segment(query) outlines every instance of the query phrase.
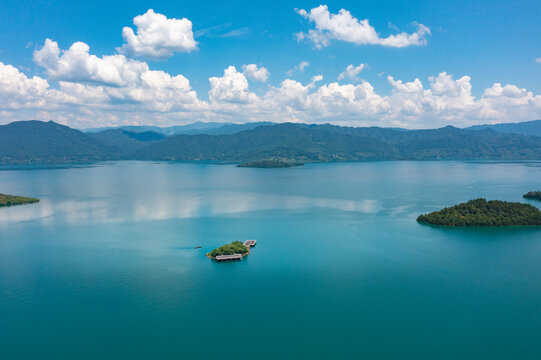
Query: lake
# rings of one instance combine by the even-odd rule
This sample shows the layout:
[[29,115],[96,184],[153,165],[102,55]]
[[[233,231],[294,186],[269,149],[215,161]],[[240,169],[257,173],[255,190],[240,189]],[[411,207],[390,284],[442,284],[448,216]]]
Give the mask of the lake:
[[[530,190],[541,190],[541,162],[389,162],[309,164],[303,167],[280,169],[238,168],[232,165],[182,163],[114,162],[88,166],[1,168],[0,193],[39,197],[41,203],[0,209],[0,359],[488,359],[541,359],[541,228],[440,228],[417,224],[416,216],[478,197],[526,202],[521,195]],[[244,261],[217,263],[205,258],[205,253],[227,242],[257,238],[258,244]]]

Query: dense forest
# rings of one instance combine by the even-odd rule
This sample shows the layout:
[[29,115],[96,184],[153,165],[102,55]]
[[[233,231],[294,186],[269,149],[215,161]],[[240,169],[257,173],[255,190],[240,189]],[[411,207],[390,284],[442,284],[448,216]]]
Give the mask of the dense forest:
[[266,160],[293,163],[378,160],[436,160],[440,159],[529,160],[541,159],[541,137],[496,132],[490,129],[474,130],[459,129],[451,126],[428,130],[410,130],[374,127],[344,127],[327,124],[317,125],[285,123],[277,124],[262,123],[255,127],[228,125],[223,134],[184,134],[168,135],[151,131],[136,132],[118,128],[94,133],[86,133],[52,122],[22,121],[0,126],[0,164],[18,164],[75,163],[114,160],[208,161],[246,163],[257,163]]
[[207,254],[208,257],[213,258],[220,255],[227,255],[240,254],[245,255],[249,253],[249,249],[245,246],[244,246],[242,242],[238,241],[234,241],[230,244],[226,244],[220,247],[213,250]]
[[488,201],[485,199],[480,198],[424,215],[420,215],[416,220],[420,223],[447,226],[502,226],[525,225],[541,225],[541,211],[532,205],[515,202],[509,202],[494,200]]
[[10,195],[0,194],[0,207],[28,204],[35,203],[39,202],[40,200],[36,198],[31,198],[19,196],[14,196]]

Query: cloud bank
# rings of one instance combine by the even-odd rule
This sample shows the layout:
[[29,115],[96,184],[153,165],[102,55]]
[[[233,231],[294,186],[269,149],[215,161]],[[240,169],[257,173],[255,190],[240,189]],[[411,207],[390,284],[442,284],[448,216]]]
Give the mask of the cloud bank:
[[[151,124],[164,126],[196,121],[250,122],[259,121],[323,123],[328,122],[345,125],[394,126],[414,128],[432,128],[450,124],[464,126],[480,123],[541,119],[541,96],[511,84],[495,83],[476,98],[472,93],[471,78],[466,75],[457,78],[443,71],[422,81],[418,78],[406,80],[386,77],[391,90],[385,94],[378,92],[372,84],[358,77],[367,64],[350,64],[338,76],[338,81],[325,81],[322,75],[314,74],[308,83],[292,79],[292,75],[307,72],[309,62],[303,61],[293,67],[279,83],[268,84],[270,71],[260,64],[229,65],[222,73],[208,78],[208,93],[197,94],[184,74],[153,70],[142,58],[164,58],[179,52],[188,52],[198,49],[193,37],[192,24],[188,19],[171,19],[149,10],[144,14],[135,17],[136,33],[130,28],[123,28],[125,43],[116,54],[97,56],[85,42],[77,42],[62,50],[58,43],[48,38],[33,54],[34,63],[43,71],[43,76],[29,76],[14,66],[0,62],[0,123],[27,119],[52,120],[79,128],[119,125]],[[299,36],[312,40],[317,47],[327,46],[334,39],[360,44],[375,44],[398,47],[425,44],[429,29],[418,23],[418,32],[381,37],[366,20],[357,20],[346,9],[330,15],[327,7],[323,5],[309,11],[297,10],[300,14],[315,24],[316,28]]]
[[[67,50],[57,50],[52,40],[36,53],[36,62],[45,67],[45,72],[59,81],[56,89],[47,80],[38,76],[29,77],[13,66],[0,62],[0,121],[4,123],[24,119],[56,120],[79,128],[117,124],[147,124],[168,125],[197,120],[246,122],[253,121],[286,121],[315,123],[332,122],[345,125],[370,125],[424,128],[443,126],[450,123],[463,126],[484,122],[531,120],[541,117],[541,96],[514,85],[496,83],[486,89],[480,98],[473,97],[470,76],[463,76],[457,79],[445,72],[431,77],[424,83],[419,79],[405,81],[388,76],[387,80],[393,91],[388,95],[379,94],[371,83],[361,80],[356,84],[325,83],[321,75],[314,76],[307,84],[286,77],[278,86],[269,86],[261,95],[251,91],[246,69],[259,70],[263,69],[246,66],[243,74],[233,65],[225,69],[222,76],[209,77],[208,100],[200,97],[191,87],[188,79],[181,74],[172,75],[162,71],[151,70],[145,62],[132,63],[128,60],[111,60],[107,57],[100,58],[90,54],[82,43],[76,43]],[[78,49],[77,56],[66,56],[74,47]]]

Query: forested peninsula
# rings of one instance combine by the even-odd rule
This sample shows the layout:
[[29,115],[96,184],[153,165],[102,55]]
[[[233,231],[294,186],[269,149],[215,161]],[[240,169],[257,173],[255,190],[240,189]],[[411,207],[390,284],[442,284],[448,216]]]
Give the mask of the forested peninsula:
[[532,205],[516,202],[510,202],[495,200],[488,201],[482,198],[479,198],[434,212],[427,214],[421,215],[417,218],[417,222],[427,224],[446,226],[536,226],[541,225],[541,211]]
[[40,200],[36,198],[31,198],[19,196],[14,196],[10,195],[0,194],[0,207],[4,207],[17,205],[30,204],[39,202]]

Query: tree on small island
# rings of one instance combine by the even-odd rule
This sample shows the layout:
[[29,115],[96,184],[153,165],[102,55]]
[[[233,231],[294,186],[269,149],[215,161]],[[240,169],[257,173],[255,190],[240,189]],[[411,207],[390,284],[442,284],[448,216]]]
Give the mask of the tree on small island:
[[541,191],[531,191],[523,195],[523,198],[528,199],[532,199],[541,201]]
[[17,205],[30,204],[39,202],[40,200],[36,198],[31,198],[19,196],[14,196],[10,195],[0,194],[0,207],[12,206]]
[[208,257],[213,259],[221,255],[231,255],[238,254],[245,255],[249,253],[249,248],[243,245],[243,243],[239,241],[234,241],[230,244],[226,244],[220,247],[213,250],[207,254]]
[[421,215],[417,218],[417,222],[436,225],[449,226],[512,226],[541,225],[541,211],[532,205],[515,202],[508,202],[495,200],[487,201],[486,199],[480,198],[434,212],[427,214]]

